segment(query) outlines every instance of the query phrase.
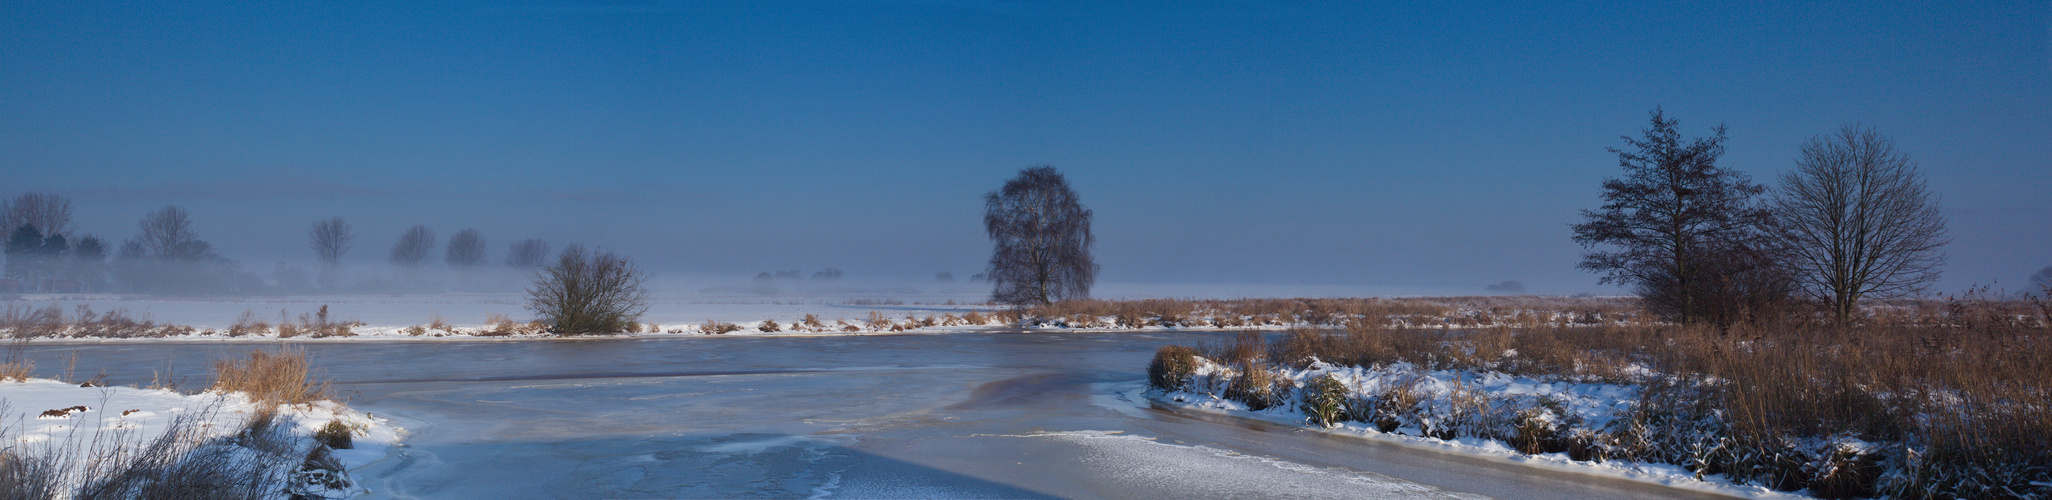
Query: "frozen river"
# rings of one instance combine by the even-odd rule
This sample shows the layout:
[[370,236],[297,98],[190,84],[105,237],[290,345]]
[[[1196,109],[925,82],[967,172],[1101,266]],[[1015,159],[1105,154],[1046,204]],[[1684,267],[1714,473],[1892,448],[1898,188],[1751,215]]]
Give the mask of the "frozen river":
[[[355,473],[378,498],[702,498],[707,497],[848,498],[958,497],[967,498],[1475,498],[1693,498],[1707,494],[1524,466],[1217,415],[1153,408],[1125,397],[1143,384],[1145,364],[1156,348],[1168,343],[1196,344],[1219,333],[980,333],[973,334],[790,338],[701,338],[427,342],[348,342],[303,344],[314,361],[353,407],[394,419],[412,434],[395,455]],[[30,351],[46,375],[76,352],[79,378],[104,369],[116,384],[145,383],[167,367],[203,386],[207,361],[268,344],[181,342],[176,343],[36,344]]]

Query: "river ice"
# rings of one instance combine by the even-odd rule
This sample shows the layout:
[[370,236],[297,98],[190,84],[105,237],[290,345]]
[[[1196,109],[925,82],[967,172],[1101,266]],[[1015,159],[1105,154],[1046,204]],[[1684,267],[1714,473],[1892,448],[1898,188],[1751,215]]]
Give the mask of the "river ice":
[[[1311,498],[1442,497],[1594,498],[1705,497],[1701,493],[1530,467],[1316,432],[1254,420],[1150,405],[1131,399],[1153,350],[1167,343],[1192,344],[1221,338],[1222,333],[1007,333],[829,337],[695,337],[469,342],[360,341],[300,344],[352,407],[389,419],[410,434],[402,447],[354,472],[373,498],[717,497],[1203,498],[1253,496]],[[148,382],[154,372],[175,371],[202,385],[205,362],[264,346],[252,343],[37,343],[28,350],[41,366],[59,366],[75,352],[81,373],[106,369],[113,384]]]

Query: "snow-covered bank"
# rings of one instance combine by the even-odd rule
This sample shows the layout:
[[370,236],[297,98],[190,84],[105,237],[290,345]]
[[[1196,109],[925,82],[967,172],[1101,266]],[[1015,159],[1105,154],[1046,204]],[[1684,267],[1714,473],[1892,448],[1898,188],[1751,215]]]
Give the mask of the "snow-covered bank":
[[200,480],[221,475],[263,479],[276,490],[263,492],[265,497],[339,498],[364,491],[347,473],[383,458],[406,434],[385,419],[362,413],[331,401],[275,406],[265,420],[265,408],[240,393],[211,392],[188,395],[169,390],[125,387],[91,387],[49,379],[0,382],[0,453],[11,463],[40,464],[43,468],[25,475],[42,480],[24,482],[56,487],[53,497],[73,497],[80,487],[100,487],[128,480],[134,488],[164,488],[163,482]]
[[[1314,362],[1306,369],[1276,369],[1268,392],[1250,387],[1242,371],[1200,357],[1184,385],[1176,390],[1149,389],[1139,396],[1163,405],[1305,426],[1320,431],[1470,454],[1572,472],[1602,475],[1708,492],[1758,498],[1790,498],[1807,492],[1785,493],[1759,485],[1737,484],[1721,474],[1698,474],[1678,465],[1618,459],[1598,460],[1603,444],[1597,430],[1611,428],[1630,414],[1641,386],[1547,380],[1501,373],[1423,370],[1406,362],[1371,368]],[[1338,398],[1321,401],[1318,393],[1336,381]],[[1487,436],[1521,436],[1509,439]]]

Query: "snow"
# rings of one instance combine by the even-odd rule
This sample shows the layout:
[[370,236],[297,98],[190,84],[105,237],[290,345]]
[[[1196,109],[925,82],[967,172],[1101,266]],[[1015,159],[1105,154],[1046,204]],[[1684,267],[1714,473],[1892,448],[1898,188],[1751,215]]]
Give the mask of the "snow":
[[[188,423],[200,426],[199,440],[214,441],[240,432],[261,407],[240,393],[211,392],[188,395],[169,390],[126,387],[90,387],[49,379],[30,379],[17,382],[0,382],[0,425],[6,428],[4,446],[20,454],[39,455],[73,447],[119,442],[128,446],[140,446],[162,437],[180,415],[192,419]],[[392,425],[387,419],[356,411],[330,400],[307,405],[278,405],[274,422],[301,443],[300,456],[314,445],[312,435],[333,420],[352,428],[352,448],[332,451],[349,471],[382,459],[405,438],[405,431]],[[45,415],[46,411],[85,407],[62,416]],[[352,482],[351,490],[336,493],[355,494],[361,489]]]
[[[1471,454],[1530,465],[1597,474],[1709,492],[1755,498],[1801,498],[1755,485],[1734,485],[1719,474],[1698,478],[1697,474],[1675,465],[1618,460],[1599,462],[1573,460],[1564,453],[1524,454],[1503,440],[1468,437],[1445,439],[1430,437],[1418,427],[1408,426],[1385,433],[1368,423],[1348,421],[1321,428],[1299,404],[1285,403],[1254,412],[1242,403],[1221,397],[1233,373],[1232,368],[1199,357],[1189,390],[1174,392],[1148,391],[1143,399],[1180,408],[1256,418],[1274,422],[1308,426],[1313,430]],[[1640,388],[1634,386],[1549,380],[1490,371],[1422,370],[1406,362],[1373,367],[1341,366],[1315,361],[1304,370],[1281,369],[1280,376],[1301,387],[1329,374],[1339,379],[1353,396],[1371,395],[1388,388],[1409,386],[1422,400],[1420,421],[1447,420],[1457,409],[1449,408],[1462,391],[1478,391],[1492,403],[1523,402],[1527,406],[1545,398],[1562,404],[1563,408],[1582,420],[1581,428],[1602,428],[1629,409]]]

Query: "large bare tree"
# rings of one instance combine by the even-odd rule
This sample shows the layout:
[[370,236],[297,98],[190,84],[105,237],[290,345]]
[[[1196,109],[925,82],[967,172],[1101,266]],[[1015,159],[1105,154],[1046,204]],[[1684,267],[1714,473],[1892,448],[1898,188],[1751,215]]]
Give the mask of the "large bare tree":
[[479,231],[472,229],[465,229],[453,235],[446,246],[445,261],[449,266],[459,268],[467,268],[475,266],[484,262],[486,258],[486,241]]
[[435,238],[434,232],[423,225],[415,225],[404,231],[391,250],[390,259],[393,264],[416,269],[426,263],[435,245]]
[[24,224],[31,225],[43,235],[63,235],[69,233],[72,213],[70,200],[59,195],[48,193],[25,193],[0,204],[0,232],[10,232]]
[[1870,128],[1847,124],[1836,135],[1815,137],[1801,147],[1795,171],[1785,174],[1775,203],[1782,233],[1792,254],[1791,265],[1799,288],[1811,298],[1829,306],[1835,320],[1845,325],[1854,319],[1860,300],[1900,297],[1922,292],[1939,277],[1946,237],[1945,221],[1916,164],[1888,138]]
[[1090,251],[1094,241],[1091,226],[1093,213],[1082,205],[1062,174],[1053,167],[1043,165],[1023,169],[1000,189],[986,194],[985,226],[995,246],[986,272],[994,286],[993,297],[996,301],[1015,304],[1052,302],[1072,298],[1087,298],[1099,268],[1093,261]]
[[541,267],[549,251],[549,244],[545,241],[538,239],[525,239],[512,244],[507,255],[506,264],[511,267],[531,269]]
[[1625,176],[1604,180],[1601,209],[1581,211],[1585,221],[1572,226],[1575,241],[1587,248],[1603,248],[1586,253],[1578,267],[1602,274],[1601,282],[1621,284],[1634,289],[1652,310],[1686,324],[1706,320],[1724,323],[1740,315],[1732,305],[1751,301],[1748,295],[1772,290],[1775,280],[1756,277],[1771,268],[1764,247],[1771,242],[1763,228],[1772,215],[1757,199],[1766,189],[1752,182],[1744,173],[1719,167],[1717,163],[1724,151],[1725,129],[1719,125],[1708,138],[1683,139],[1675,121],[1656,108],[1642,138],[1623,137],[1629,148],[1613,148]]

